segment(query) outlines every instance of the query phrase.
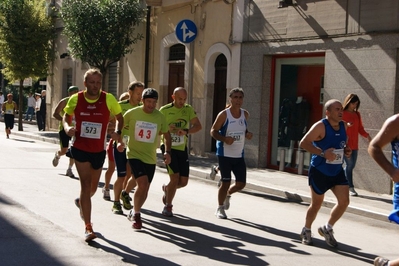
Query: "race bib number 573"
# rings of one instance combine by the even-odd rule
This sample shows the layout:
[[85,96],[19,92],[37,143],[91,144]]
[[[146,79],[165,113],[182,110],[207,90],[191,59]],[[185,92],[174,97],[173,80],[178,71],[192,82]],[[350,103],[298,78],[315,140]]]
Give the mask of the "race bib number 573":
[[137,141],[149,143],[154,143],[158,131],[157,128],[157,124],[143,121],[137,121],[135,127],[135,140]]
[[89,122],[83,121],[81,125],[81,132],[80,136],[84,138],[96,139],[100,139],[102,127],[102,124],[100,123]]

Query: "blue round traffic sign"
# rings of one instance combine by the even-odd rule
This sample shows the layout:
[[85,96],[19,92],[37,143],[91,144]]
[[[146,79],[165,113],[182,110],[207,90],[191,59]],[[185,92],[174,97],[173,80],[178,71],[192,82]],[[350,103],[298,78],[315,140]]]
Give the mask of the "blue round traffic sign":
[[187,43],[193,42],[197,35],[197,28],[194,22],[190,20],[186,19],[185,20],[181,20],[177,25],[175,29],[175,32],[176,36],[180,42]]

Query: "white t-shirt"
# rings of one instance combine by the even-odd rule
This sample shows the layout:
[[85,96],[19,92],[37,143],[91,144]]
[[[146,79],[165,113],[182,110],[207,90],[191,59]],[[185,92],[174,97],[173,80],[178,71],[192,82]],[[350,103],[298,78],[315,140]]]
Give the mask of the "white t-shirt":
[[36,111],[40,111],[40,108],[42,99],[40,98],[39,97],[36,101]]

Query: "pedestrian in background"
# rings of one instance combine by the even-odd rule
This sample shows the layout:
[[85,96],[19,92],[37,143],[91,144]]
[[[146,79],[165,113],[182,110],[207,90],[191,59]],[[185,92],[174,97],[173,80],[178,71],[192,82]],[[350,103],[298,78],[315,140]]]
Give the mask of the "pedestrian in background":
[[[65,132],[71,137],[76,137],[67,156],[74,158],[79,177],[81,188],[80,197],[75,200],[75,204],[80,208],[81,216],[85,224],[85,241],[89,242],[97,237],[93,230],[91,220],[91,208],[92,210],[91,198],[96,192],[106,154],[105,149],[107,127],[109,120],[110,114],[114,115],[118,123],[118,131],[120,132],[123,126],[123,119],[120,106],[115,98],[112,94],[102,91],[102,73],[97,69],[89,69],[84,76],[84,85],[86,89],[71,96],[64,110],[63,124]],[[116,132],[112,132],[111,137],[120,141],[120,135]],[[75,116],[75,125],[72,125],[72,116]]]
[[18,109],[17,105],[13,100],[13,96],[11,93],[7,95],[7,101],[3,103],[2,108],[2,112],[4,115],[5,126],[6,138],[8,139],[14,126],[14,122],[15,114],[16,113]]
[[[186,104],[187,96],[187,91],[182,87],[176,87],[172,96],[173,102],[165,105],[160,108],[160,112],[165,116],[171,136],[171,163],[165,167],[167,168],[170,179],[168,185],[163,185],[162,188],[164,193],[163,198],[163,202],[164,206],[162,214],[169,217],[173,216],[172,207],[173,207],[172,203],[177,189],[184,187],[188,184],[189,174],[189,164],[187,144],[189,134],[193,134],[201,130],[202,127],[194,109],[191,105]],[[165,151],[163,143],[161,146],[161,150]]]
[[[393,200],[393,211],[389,214],[388,219],[394,222],[399,223],[399,130],[398,132],[399,124],[399,113],[388,118],[384,123],[381,129],[369,144],[368,151],[370,155],[378,164],[390,177],[394,183]],[[375,266],[399,266],[399,258],[395,260],[391,261],[387,259],[380,257],[376,257],[374,263]],[[392,154],[392,163],[387,159],[383,151],[383,147],[384,147],[390,143],[391,144]]]
[[27,109],[25,117],[26,122],[27,120],[32,121],[34,115],[36,103],[36,101],[34,97],[31,92],[28,93],[27,102]]
[[[57,105],[54,111],[53,116],[55,118],[59,121],[59,134],[60,148],[57,152],[56,150],[52,163],[55,168],[58,165],[60,157],[66,154],[67,150],[68,152],[69,143],[71,139],[66,133],[63,126],[62,122],[62,118],[64,114],[64,109],[70,97],[71,96],[79,91],[79,88],[76,86],[70,86],[68,89],[68,94],[69,96],[62,99]],[[66,172],[66,176],[73,178],[75,177],[72,171],[72,168],[74,164],[74,160],[73,158],[69,158],[69,164]],[[74,121],[73,120],[72,125],[74,125]]]
[[344,169],[346,178],[347,178],[349,185],[349,192],[351,196],[357,196],[358,194],[355,190],[353,180],[353,171],[355,167],[357,161],[358,153],[358,146],[359,134],[370,142],[371,138],[369,134],[364,129],[360,113],[359,114],[360,101],[359,97],[355,94],[350,94],[345,97],[343,107],[344,111],[342,120],[346,122],[347,126],[348,145],[352,152],[350,157],[343,157],[346,164]]
[[[216,118],[212,126],[210,133],[212,137],[216,140],[216,153],[218,160],[221,177],[221,185],[218,191],[218,206],[215,214],[218,219],[228,219],[225,210],[229,210],[230,204],[230,198],[232,194],[241,190],[246,186],[246,164],[244,158],[244,150],[245,138],[251,141],[253,134],[247,130],[247,121],[249,117],[249,112],[241,108],[243,104],[244,96],[244,92],[242,88],[234,88],[229,92],[230,106],[219,113]],[[235,183],[231,186],[231,171],[235,176]]]
[[[4,96],[2,91],[0,91],[0,110],[2,110],[2,106],[4,102]],[[0,111],[0,118],[2,114],[1,113]]]
[[39,132],[44,130],[43,125],[43,121],[42,116],[40,110],[42,104],[42,100],[41,95],[40,93],[35,93],[36,104],[35,107],[36,115],[36,119]]
[[319,227],[318,230],[319,234],[324,237],[327,244],[332,247],[337,247],[337,242],[334,237],[333,232],[333,226],[340,218],[343,215],[349,204],[349,186],[342,167],[343,163],[343,156],[350,156],[350,150],[346,145],[347,138],[346,131],[346,124],[342,121],[343,109],[341,102],[335,99],[326,102],[325,107],[325,118],[315,123],[305,135],[300,142],[300,147],[313,154],[312,155],[309,170],[309,183],[311,194],[311,203],[308,208],[306,215],[305,224],[300,235],[303,244],[309,245],[313,244],[311,231],[311,227],[323,202],[325,193],[330,189],[337,199],[337,203],[331,210],[329,219],[326,224]]

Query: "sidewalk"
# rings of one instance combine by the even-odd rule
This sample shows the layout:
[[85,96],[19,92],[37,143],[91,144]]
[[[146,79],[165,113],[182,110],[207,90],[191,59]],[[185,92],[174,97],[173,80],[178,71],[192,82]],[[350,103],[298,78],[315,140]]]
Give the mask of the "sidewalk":
[[[293,201],[310,203],[310,193],[307,178],[308,177],[270,169],[264,169],[248,168],[246,190],[252,190],[285,198]],[[360,215],[374,219],[388,222],[387,215],[392,211],[392,204],[391,195],[374,193],[356,188],[359,196],[355,197],[350,197],[351,202],[346,212]],[[24,131],[18,131],[17,123],[14,127],[12,134],[14,135],[51,143],[58,144],[58,132],[52,131],[45,131],[39,132],[35,123],[24,121]],[[217,162],[217,158],[210,158],[190,156],[190,174],[192,177],[201,178],[216,185],[220,177],[218,174],[215,181],[209,179],[211,166]],[[324,203],[324,207],[332,208],[335,204],[335,198],[331,191],[328,191],[325,196]],[[5,125],[1,119],[2,129]],[[162,167],[162,162],[158,165]]]

